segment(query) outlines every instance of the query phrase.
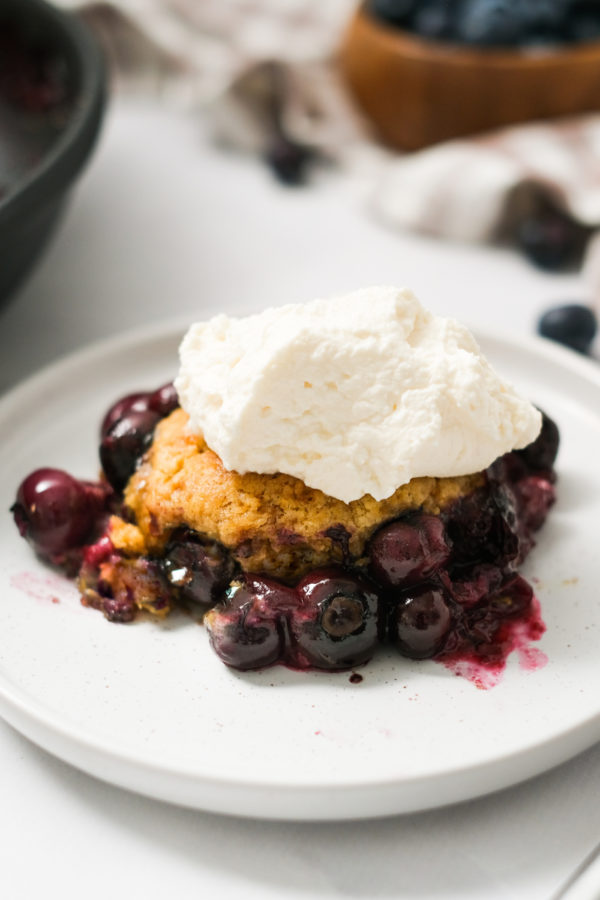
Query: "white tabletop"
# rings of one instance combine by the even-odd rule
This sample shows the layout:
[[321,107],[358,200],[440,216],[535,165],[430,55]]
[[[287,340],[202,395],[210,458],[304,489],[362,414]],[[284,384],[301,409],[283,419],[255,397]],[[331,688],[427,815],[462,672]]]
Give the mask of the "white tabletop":
[[[224,309],[249,310],[378,283],[409,284],[431,310],[519,335],[532,333],[539,311],[556,302],[581,300],[583,287],[575,276],[543,276],[510,251],[449,245],[387,231],[369,218],[360,188],[332,172],[319,172],[310,188],[295,191],[280,187],[256,161],[216,151],[205,137],[201,123],[160,109],[121,101],[110,110],[98,151],[77,190],[61,228],[34,275],[1,314],[0,389],[4,391],[46,363],[99,338],[167,317],[202,318],[203,305],[218,300]],[[0,721],[0,758],[4,766],[0,790],[0,853],[2,894],[8,898],[104,898],[132,894],[150,900],[161,897],[274,898],[511,898],[548,900],[600,837],[600,746],[522,786],[454,807],[386,820],[337,824],[291,824],[251,822],[180,809],[128,793],[95,780],[46,754]]]

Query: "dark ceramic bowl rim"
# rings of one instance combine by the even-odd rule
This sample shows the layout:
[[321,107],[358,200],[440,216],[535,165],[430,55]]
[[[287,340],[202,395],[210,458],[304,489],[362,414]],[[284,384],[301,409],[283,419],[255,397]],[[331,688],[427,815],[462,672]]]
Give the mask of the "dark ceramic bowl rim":
[[0,205],[0,227],[26,215],[43,201],[59,196],[75,178],[85,161],[93,145],[100,126],[105,100],[106,71],[103,56],[98,46],[86,27],[73,14],[58,9],[43,0],[19,0],[19,17],[38,16],[53,22],[73,51],[76,62],[80,82],[67,123],[48,149],[39,163],[13,185]]

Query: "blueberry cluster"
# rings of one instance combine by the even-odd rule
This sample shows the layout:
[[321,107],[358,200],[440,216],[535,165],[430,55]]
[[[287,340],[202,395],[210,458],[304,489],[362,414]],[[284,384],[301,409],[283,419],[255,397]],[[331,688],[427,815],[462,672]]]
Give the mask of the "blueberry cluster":
[[540,46],[600,39],[600,4],[595,0],[370,0],[369,9],[377,19],[413,32],[424,38],[484,47],[515,47]]
[[486,486],[456,502],[442,518],[419,512],[385,524],[377,531],[366,550],[366,566],[330,566],[312,570],[294,587],[257,574],[240,574],[204,619],[214,650],[226,664],[241,669],[254,669],[282,662],[295,668],[345,669],[366,662],[383,642],[395,647],[402,656],[418,659],[440,656],[472,656],[489,663],[499,662],[505,654],[511,622],[529,615],[533,591],[515,570],[533,544],[533,533],[541,526],[554,499],[552,466],[558,449],[558,427],[545,415],[540,436],[527,449],[504,456],[488,470]]
[[156,391],[127,395],[112,406],[102,422],[100,451],[106,479],[98,483],[81,481],[60,470],[45,468],[31,473],[19,487],[12,511],[17,527],[42,558],[72,574],[78,572],[83,604],[100,610],[110,622],[131,622],[141,608],[161,617],[177,604],[203,613],[213,648],[225,663],[240,669],[253,669],[280,662],[297,668],[346,669],[366,662],[384,641],[405,656],[418,659],[447,654],[473,654],[480,660],[493,663],[505,657],[511,621],[528,616],[533,591],[515,570],[534,543],[532,535],[541,526],[554,499],[553,468],[560,438],[555,424],[545,415],[540,436],[524,450],[507,454],[488,469],[485,485],[455,502],[441,517],[417,511],[385,524],[372,536],[363,558],[311,570],[294,586],[260,574],[243,573],[229,551],[219,543],[186,527],[175,528],[161,556],[126,556],[115,549],[106,530],[107,516],[122,503],[121,491],[151,439],[157,422],[177,407],[177,394],[169,383]]

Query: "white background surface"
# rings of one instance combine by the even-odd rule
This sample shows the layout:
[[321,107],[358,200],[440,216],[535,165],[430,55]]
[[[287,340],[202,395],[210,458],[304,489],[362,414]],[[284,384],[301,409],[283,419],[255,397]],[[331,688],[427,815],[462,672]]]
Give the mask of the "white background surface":
[[[277,186],[255,162],[217,153],[208,146],[198,125],[150,108],[123,106],[112,109],[96,156],[78,190],[62,229],[35,275],[1,314],[0,388],[5,389],[50,360],[99,337],[176,314],[198,319],[206,302],[239,309],[308,298],[376,282],[408,283],[433,310],[521,334],[531,333],[538,312],[552,303],[581,298],[581,288],[574,277],[541,276],[511,252],[451,246],[389,233],[369,220],[355,190],[331,173],[321,173],[310,190],[289,191]],[[32,746],[8,727],[0,723],[0,857],[3,894],[15,898],[124,896],[130,891],[146,898],[181,896],[316,898],[548,898],[600,836],[599,747],[554,771],[501,794],[451,808],[387,820],[329,825],[253,823],[182,810],[138,797],[94,781]]]

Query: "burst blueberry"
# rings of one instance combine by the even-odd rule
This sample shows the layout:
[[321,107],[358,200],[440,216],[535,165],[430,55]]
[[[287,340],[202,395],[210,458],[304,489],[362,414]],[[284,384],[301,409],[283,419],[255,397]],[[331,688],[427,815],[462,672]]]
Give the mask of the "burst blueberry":
[[223,546],[216,542],[202,537],[190,529],[183,528],[178,530],[172,535],[161,563],[163,571],[177,598],[183,605],[197,607],[210,607],[220,600],[233,577],[235,567],[232,559]]

